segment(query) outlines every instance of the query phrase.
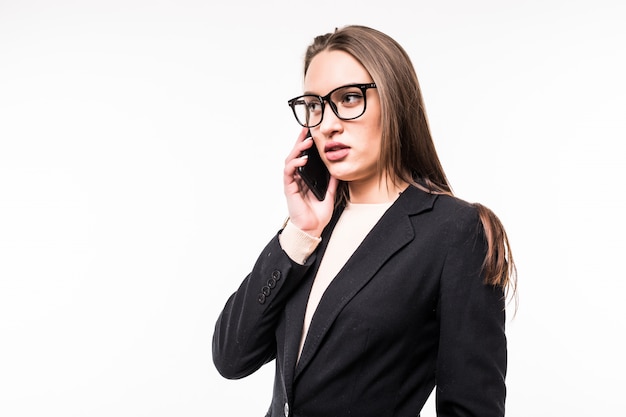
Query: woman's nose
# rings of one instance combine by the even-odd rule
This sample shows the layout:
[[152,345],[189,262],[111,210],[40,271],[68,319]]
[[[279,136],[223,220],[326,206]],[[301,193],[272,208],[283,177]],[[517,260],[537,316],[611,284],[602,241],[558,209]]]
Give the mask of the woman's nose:
[[330,104],[326,103],[324,111],[322,120],[319,126],[320,132],[326,136],[330,136],[330,134],[341,129],[342,127],[342,122],[335,113],[332,108]]

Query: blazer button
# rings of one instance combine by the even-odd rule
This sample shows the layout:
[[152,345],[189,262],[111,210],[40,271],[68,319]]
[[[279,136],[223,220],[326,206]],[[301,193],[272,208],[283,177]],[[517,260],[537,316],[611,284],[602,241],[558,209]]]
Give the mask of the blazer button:
[[281,272],[278,270],[274,270],[272,273],[272,278],[277,281],[279,281],[281,277]]
[[271,289],[273,289],[276,285],[276,280],[274,278],[270,278],[267,283],[267,286]]
[[266,296],[262,293],[261,292],[258,296],[258,302],[263,305],[266,300]]
[[289,417],[289,407],[287,402],[286,401],[284,408],[284,413],[285,417]]
[[271,291],[269,287],[267,286],[263,286],[261,292],[262,290],[262,294],[266,295],[264,296],[269,296]]

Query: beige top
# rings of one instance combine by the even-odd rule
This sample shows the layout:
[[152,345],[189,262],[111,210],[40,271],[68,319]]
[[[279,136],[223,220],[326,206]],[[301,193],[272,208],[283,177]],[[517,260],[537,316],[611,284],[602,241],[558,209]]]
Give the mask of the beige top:
[[[300,349],[301,353],[313,315],[326,289],[343,266],[361,243],[365,237],[393,202],[377,204],[358,204],[348,203],[334,229],[318,271],[309,297],[304,321]],[[302,265],[318,245],[321,239],[313,237],[299,230],[289,221],[279,237],[281,246],[291,259]]]

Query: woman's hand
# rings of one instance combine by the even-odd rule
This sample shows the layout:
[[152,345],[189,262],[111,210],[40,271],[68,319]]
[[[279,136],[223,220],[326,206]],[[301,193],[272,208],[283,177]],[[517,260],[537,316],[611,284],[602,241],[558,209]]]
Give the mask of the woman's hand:
[[284,188],[290,220],[296,227],[312,236],[319,237],[323,229],[329,222],[333,212],[335,195],[338,183],[337,179],[331,176],[328,189],[324,201],[319,201],[298,174],[298,168],[306,164],[307,158],[301,156],[302,152],[315,145],[312,138],[306,138],[307,129],[303,129],[290,153],[285,161],[284,176]]

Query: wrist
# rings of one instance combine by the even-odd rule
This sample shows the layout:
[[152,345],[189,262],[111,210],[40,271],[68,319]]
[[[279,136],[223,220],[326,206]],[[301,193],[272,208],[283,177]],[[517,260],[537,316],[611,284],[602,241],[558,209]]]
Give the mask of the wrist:
[[300,229],[288,219],[286,220],[285,226],[279,236],[279,240],[283,249],[293,260],[303,265],[313,252],[321,241],[321,238],[312,235]]

